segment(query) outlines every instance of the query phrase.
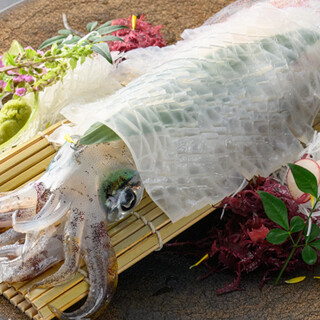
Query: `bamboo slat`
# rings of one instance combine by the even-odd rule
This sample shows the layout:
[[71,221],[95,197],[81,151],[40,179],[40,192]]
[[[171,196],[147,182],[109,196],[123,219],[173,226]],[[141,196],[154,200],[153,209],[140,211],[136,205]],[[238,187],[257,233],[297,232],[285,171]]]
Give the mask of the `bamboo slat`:
[[[87,295],[89,287],[86,276],[86,267],[84,263],[75,277],[65,284],[51,288],[36,288],[29,291],[32,285],[51,274],[57,271],[61,264],[58,264],[31,281],[8,284],[4,283],[0,284],[0,291],[11,303],[22,311],[31,319],[44,319],[49,320],[55,317],[49,309],[49,304],[61,310],[65,310],[82,299]],[[57,150],[44,138],[62,124],[60,122],[34,137],[26,143],[0,156],[0,192],[6,192],[17,188],[32,180],[38,179],[43,173]],[[134,214],[121,221],[108,227],[107,228],[118,259],[119,273],[124,271],[159,247],[158,236],[153,233],[149,225],[145,225],[143,221]],[[210,205],[175,223],[172,223],[162,210],[154,204],[146,194],[136,210],[139,216],[143,217],[154,226],[161,236],[163,244],[167,242],[214,210]]]

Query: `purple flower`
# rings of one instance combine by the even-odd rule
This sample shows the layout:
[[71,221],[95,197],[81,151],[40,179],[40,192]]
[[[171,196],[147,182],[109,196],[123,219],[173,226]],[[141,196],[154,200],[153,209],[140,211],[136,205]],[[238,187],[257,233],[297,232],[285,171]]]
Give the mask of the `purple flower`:
[[13,81],[16,82],[16,83],[25,81],[25,82],[29,83],[35,80],[34,79],[31,75],[18,75],[14,77],[13,76]]
[[43,52],[45,51],[37,50],[37,53],[41,55],[42,57],[45,53]]
[[13,81],[17,83],[23,81],[22,75],[18,75],[18,76],[13,77]]
[[24,88],[16,88],[15,93],[16,95],[21,96],[22,96],[26,93],[26,89]]
[[25,74],[24,79],[27,83],[33,82],[31,81],[34,81],[34,78],[30,75],[26,75]]
[[0,67],[4,67],[4,65],[2,61],[2,57],[4,56],[0,55]]

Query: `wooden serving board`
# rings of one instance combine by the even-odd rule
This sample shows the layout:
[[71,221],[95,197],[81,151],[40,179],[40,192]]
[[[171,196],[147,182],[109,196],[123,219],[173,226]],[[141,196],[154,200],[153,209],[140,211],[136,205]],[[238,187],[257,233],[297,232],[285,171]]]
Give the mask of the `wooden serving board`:
[[[0,293],[31,319],[44,319],[48,320],[54,317],[48,306],[50,304],[63,311],[87,296],[89,285],[86,279],[85,264],[71,281],[63,285],[47,289],[34,289],[28,295],[28,290],[32,284],[55,272],[61,265],[56,265],[31,281],[10,284],[4,283],[0,284]],[[40,133],[24,144],[19,146],[4,154],[0,155],[0,192],[10,191],[19,187],[32,180],[36,179],[42,175],[56,152],[55,148],[44,137],[63,124],[60,122]],[[157,235],[140,219],[132,214],[124,220],[107,228],[118,258],[119,274],[160,247]],[[151,222],[160,235],[164,244],[213,211],[213,207],[209,205],[187,217],[186,217],[173,224],[162,210],[158,208],[146,193],[137,210],[138,214]]]

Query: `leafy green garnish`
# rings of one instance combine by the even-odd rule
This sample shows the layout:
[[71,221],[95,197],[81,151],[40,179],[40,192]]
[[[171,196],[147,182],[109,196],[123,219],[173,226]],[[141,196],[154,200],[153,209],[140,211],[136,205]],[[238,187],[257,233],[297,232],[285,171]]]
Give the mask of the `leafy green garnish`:
[[87,145],[99,143],[103,143],[113,141],[120,140],[120,137],[111,129],[103,124],[99,122],[97,122],[90,127],[80,139],[78,143],[81,144]]

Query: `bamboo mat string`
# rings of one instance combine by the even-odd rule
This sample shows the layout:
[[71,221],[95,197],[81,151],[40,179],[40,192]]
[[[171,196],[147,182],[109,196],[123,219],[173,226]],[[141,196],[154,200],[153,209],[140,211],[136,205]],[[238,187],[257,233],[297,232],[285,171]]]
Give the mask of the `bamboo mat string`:
[[155,228],[155,227],[152,222],[147,220],[144,216],[142,216],[138,213],[134,211],[132,214],[139,219],[146,225],[151,229],[152,233],[156,235],[158,239],[159,247],[159,248],[154,251],[160,251],[163,247],[163,241],[160,233]]

